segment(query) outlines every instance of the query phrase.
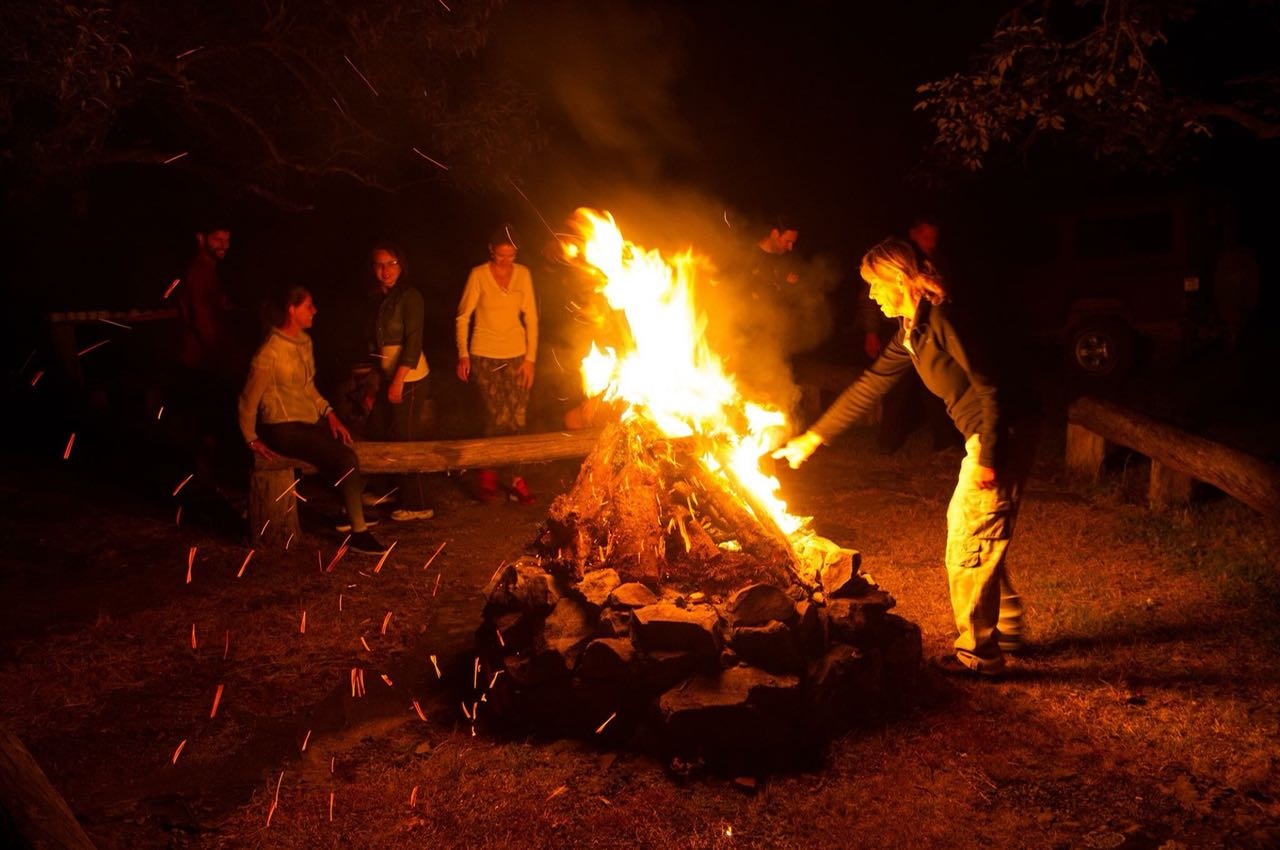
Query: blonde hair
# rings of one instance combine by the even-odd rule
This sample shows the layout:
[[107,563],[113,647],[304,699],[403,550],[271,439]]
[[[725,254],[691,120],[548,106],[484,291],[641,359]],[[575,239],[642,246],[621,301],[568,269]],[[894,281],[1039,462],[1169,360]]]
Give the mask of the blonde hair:
[[893,279],[892,273],[896,273],[913,301],[926,299],[932,304],[937,305],[947,300],[948,294],[942,277],[935,266],[909,241],[891,236],[874,246],[863,255],[860,272],[863,278],[867,280],[869,274],[886,279]]

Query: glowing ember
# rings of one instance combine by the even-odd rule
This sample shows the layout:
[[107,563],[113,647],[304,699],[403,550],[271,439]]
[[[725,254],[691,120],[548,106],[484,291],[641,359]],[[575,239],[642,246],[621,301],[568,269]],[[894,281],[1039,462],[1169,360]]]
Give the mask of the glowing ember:
[[712,447],[699,461],[724,484],[727,491],[740,495],[753,515],[762,510],[794,545],[803,537],[810,536],[810,518],[792,516],[778,493],[778,479],[761,470],[759,460],[775,448],[780,437],[788,431],[786,414],[769,404],[743,398],[718,356],[710,350],[704,334],[706,319],[696,308],[692,286],[699,262],[691,250],[669,259],[625,240],[610,214],[578,209],[574,224],[584,239],[578,260],[597,273],[597,289],[614,309],[624,313],[630,334],[626,350],[593,346],[581,365],[586,395],[625,404],[622,417],[646,417],[668,438],[700,436]]

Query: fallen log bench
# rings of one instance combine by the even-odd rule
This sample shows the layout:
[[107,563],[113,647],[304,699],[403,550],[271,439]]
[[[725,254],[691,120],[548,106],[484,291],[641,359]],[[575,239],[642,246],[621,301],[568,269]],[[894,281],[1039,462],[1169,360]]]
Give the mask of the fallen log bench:
[[55,788],[21,740],[7,730],[0,729],[0,846],[15,848],[58,848],[62,850],[94,850],[94,844],[85,832],[65,800]]
[[[480,467],[500,467],[520,463],[535,463],[586,457],[599,439],[599,429],[576,431],[458,440],[399,442],[356,441],[353,446],[362,473],[429,473]],[[268,461],[256,456],[250,482],[248,514],[251,540],[254,545],[286,545],[291,538],[302,538],[297,513],[296,483],[299,475],[318,473],[314,466],[298,459],[283,457]]]
[[1207,483],[1265,515],[1280,516],[1280,467],[1260,458],[1169,425],[1113,402],[1085,395],[1068,406],[1065,466],[1068,476],[1092,483],[1100,480],[1109,442],[1121,445],[1147,456],[1152,464],[1148,497],[1151,507],[1157,510],[1189,503],[1194,481]]

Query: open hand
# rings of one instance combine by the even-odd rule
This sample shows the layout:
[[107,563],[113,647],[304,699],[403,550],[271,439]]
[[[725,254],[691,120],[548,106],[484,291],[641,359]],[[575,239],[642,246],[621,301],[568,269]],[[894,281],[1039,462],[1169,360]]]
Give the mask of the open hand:
[[534,382],[535,370],[535,365],[533,361],[526,360],[522,362],[519,368],[520,377],[523,387],[527,390],[531,389]]
[[471,369],[470,359],[466,357],[459,359],[456,368],[456,373],[459,379],[464,382],[468,382]]
[[248,444],[249,448],[258,456],[267,461],[274,461],[280,456],[271,449],[260,439],[255,439]]
[[792,469],[796,469],[813,454],[816,449],[823,444],[822,439],[812,431],[806,431],[805,433],[792,439],[784,446],[773,452],[771,456],[775,459],[785,459]]
[[333,438],[343,441],[344,445],[351,446],[353,442],[351,434],[335,413],[330,411],[327,417],[328,424]]

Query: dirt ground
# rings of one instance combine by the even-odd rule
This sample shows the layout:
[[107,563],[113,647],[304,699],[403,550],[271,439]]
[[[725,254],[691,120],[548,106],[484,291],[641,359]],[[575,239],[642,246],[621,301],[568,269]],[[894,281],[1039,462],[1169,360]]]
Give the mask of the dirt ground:
[[[541,500],[534,508],[472,502],[458,478],[438,480],[439,517],[406,528],[384,521],[375,531],[396,545],[385,563],[351,552],[327,571],[341,537],[323,524],[333,500],[315,481],[304,486],[303,539],[286,553],[250,552],[242,537],[211,521],[190,502],[178,524],[172,482],[10,454],[0,473],[0,589],[7,613],[0,624],[0,721],[24,741],[99,847],[873,847],[1128,848],[1272,847],[1280,845],[1280,636],[1277,528],[1237,503],[1209,492],[1191,509],[1156,517],[1142,506],[1143,462],[1121,458],[1106,484],[1087,492],[1061,482],[1061,425],[1048,429],[1010,558],[1028,610],[1033,648],[1000,683],[945,680],[929,673],[903,713],[834,740],[822,769],[752,778],[677,771],[641,753],[608,751],[591,740],[501,740],[466,719],[458,697],[473,678],[471,645],[489,575],[531,541],[550,496],[568,487],[577,467],[570,461],[531,466],[526,474]],[[875,452],[873,434],[860,428],[783,480],[794,511],[815,516],[819,533],[864,552],[863,568],[897,599],[897,612],[923,627],[926,656],[947,651],[953,634],[941,563],[945,508],[960,456],[956,450],[933,452],[921,434],[891,457]],[[352,670],[363,671],[364,696],[352,697]]]

